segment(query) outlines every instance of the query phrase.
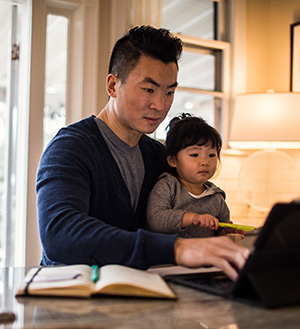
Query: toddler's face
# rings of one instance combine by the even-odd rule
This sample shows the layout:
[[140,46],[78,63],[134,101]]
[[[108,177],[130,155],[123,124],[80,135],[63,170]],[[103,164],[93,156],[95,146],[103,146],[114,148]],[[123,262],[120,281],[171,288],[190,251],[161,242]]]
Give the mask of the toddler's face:
[[169,157],[168,162],[170,166],[175,167],[179,178],[182,184],[191,192],[191,188],[195,193],[195,188],[200,187],[202,188],[203,184],[213,176],[216,170],[218,163],[218,158],[216,149],[211,146],[211,144],[204,145],[195,145],[189,146],[183,149],[178,152],[176,157]]

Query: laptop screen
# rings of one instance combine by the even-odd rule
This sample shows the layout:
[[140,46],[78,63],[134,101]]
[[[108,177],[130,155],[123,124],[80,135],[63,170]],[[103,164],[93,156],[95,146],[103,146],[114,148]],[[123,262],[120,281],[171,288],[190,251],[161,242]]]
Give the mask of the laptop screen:
[[[241,271],[238,280],[234,283],[221,272],[216,275],[202,273],[198,274],[172,276],[166,277],[167,280],[204,291],[218,294],[229,298],[233,298],[263,305],[266,307],[276,307],[289,305],[300,304],[300,287],[298,283],[300,275],[300,203],[277,203],[271,210],[255,242],[251,253],[244,267]],[[212,281],[220,281],[220,288],[215,287],[211,288]],[[228,281],[229,286],[226,287],[224,281]],[[212,278],[216,276],[216,280]]]

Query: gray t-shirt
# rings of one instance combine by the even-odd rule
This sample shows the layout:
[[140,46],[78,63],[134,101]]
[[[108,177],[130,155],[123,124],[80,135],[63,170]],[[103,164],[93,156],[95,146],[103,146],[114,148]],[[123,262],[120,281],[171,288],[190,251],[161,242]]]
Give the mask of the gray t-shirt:
[[156,232],[176,234],[184,238],[201,237],[206,237],[224,234],[224,230],[220,228],[216,231],[203,228],[199,226],[191,225],[184,229],[181,229],[181,221],[185,212],[192,212],[202,214],[210,214],[215,217],[221,222],[229,222],[230,214],[229,209],[225,201],[225,192],[210,181],[205,183],[206,190],[199,196],[192,196],[176,177],[168,173],[162,173],[149,196],[147,212],[148,225],[151,230]]
[[140,193],[140,192],[144,177],[144,164],[140,148],[138,144],[132,148],[118,137],[101,119],[95,118],[95,120],[114,158],[117,163],[125,183],[129,191],[131,199],[131,204],[133,209],[136,210]]

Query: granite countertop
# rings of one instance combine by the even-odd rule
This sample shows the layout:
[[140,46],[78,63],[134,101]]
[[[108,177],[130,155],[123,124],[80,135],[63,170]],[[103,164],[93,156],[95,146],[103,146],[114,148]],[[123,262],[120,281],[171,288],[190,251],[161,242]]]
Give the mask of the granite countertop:
[[155,328],[172,329],[181,328],[191,329],[195,328],[216,329],[246,329],[250,328],[279,329],[298,329],[300,325],[300,306],[279,308],[280,309],[265,309],[261,307],[230,300],[174,284],[169,284],[177,296],[177,300],[141,299],[135,298],[103,297],[86,299],[29,297],[15,298],[14,293],[18,284],[26,273],[24,268],[11,268],[0,270],[0,280],[4,289],[0,291],[1,309],[13,311],[16,315],[16,321],[5,324],[2,328],[116,328],[129,329],[136,328],[151,329]]

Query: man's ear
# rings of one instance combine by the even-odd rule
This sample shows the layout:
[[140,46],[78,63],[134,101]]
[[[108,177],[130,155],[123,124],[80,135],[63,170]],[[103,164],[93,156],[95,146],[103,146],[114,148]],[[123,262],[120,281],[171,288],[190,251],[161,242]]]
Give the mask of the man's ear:
[[176,167],[176,160],[174,156],[169,156],[167,157],[167,161],[169,165],[169,166],[174,167]]
[[111,73],[107,76],[106,81],[106,85],[107,93],[108,93],[110,97],[116,97],[116,86],[119,81],[120,83],[119,79],[113,74]]

